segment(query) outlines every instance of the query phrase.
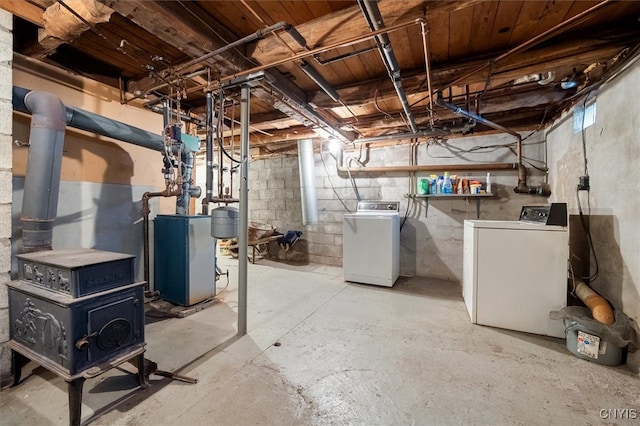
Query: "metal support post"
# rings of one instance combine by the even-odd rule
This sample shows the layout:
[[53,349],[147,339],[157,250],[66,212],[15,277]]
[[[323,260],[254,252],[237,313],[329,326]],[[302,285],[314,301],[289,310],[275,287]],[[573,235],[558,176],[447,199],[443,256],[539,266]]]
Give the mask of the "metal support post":
[[239,264],[238,287],[238,336],[244,336],[247,332],[247,278],[248,256],[248,171],[249,163],[248,159],[249,151],[249,117],[250,95],[250,85],[243,84],[241,90],[241,103],[240,108],[241,120],[241,155],[240,178],[239,211],[238,242],[238,260]]

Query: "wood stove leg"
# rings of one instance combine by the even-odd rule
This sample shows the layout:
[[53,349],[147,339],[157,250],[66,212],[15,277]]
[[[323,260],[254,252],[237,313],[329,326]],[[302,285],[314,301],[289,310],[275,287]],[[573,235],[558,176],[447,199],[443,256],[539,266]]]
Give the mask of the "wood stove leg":
[[143,352],[142,354],[138,355],[136,360],[138,367],[138,375],[139,385],[144,389],[148,387],[148,375],[146,369],[144,354]]
[[67,382],[68,391],[69,409],[69,422],[70,426],[79,426],[81,423],[81,417],[82,399],[83,385],[86,379],[81,377],[77,379]]
[[29,362],[29,358],[26,357],[19,353],[14,350],[11,351],[12,361],[12,369],[13,381],[11,387],[16,386],[20,381],[22,368]]

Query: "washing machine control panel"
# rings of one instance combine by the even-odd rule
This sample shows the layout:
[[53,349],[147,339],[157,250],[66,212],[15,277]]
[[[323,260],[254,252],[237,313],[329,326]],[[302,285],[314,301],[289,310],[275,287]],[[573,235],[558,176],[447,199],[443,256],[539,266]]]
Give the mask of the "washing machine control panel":
[[535,205],[523,206],[520,215],[520,221],[544,224],[545,225],[552,225],[567,226],[567,207],[566,203],[550,203],[552,204],[540,205]]
[[359,201],[357,207],[357,212],[382,212],[399,213],[399,202],[391,201],[393,202],[385,201]]

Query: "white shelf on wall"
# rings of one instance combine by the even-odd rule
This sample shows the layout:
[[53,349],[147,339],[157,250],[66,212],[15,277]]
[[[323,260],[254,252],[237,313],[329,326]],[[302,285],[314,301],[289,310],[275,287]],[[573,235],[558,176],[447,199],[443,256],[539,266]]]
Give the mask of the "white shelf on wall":
[[497,194],[493,193],[482,193],[478,194],[428,194],[424,195],[414,194],[409,194],[408,197],[411,198],[420,198],[425,199],[426,203],[425,214],[426,215],[428,210],[429,204],[429,199],[458,199],[463,198],[467,200],[470,199],[475,199],[476,203],[476,216],[479,220],[480,212],[480,202],[482,198],[488,198],[493,197]]

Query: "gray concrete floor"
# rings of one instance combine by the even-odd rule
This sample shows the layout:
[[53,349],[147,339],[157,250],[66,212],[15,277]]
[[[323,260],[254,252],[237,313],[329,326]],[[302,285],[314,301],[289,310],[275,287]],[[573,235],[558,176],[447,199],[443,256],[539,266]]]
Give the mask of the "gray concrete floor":
[[[152,375],[148,389],[138,390],[135,376],[120,367],[85,383],[83,405],[83,422],[98,425],[221,425],[276,424],[401,425],[416,424],[541,425],[632,424],[639,420],[617,420],[601,415],[601,410],[640,408],[640,388],[637,376],[625,367],[608,367],[579,359],[568,351],[563,340],[479,326],[470,323],[457,284],[421,278],[403,278],[391,289],[342,282],[341,268],[313,265],[292,266],[263,260],[249,267],[249,334],[239,339],[235,339],[237,260],[220,257],[221,268],[230,270],[231,281],[218,304],[185,318],[150,319],[146,328],[147,357],[158,363],[159,368],[199,379],[195,385]],[[66,387],[64,381],[32,363],[24,371],[22,384],[0,392],[0,424],[5,425],[47,425],[68,423]],[[224,276],[218,287],[224,287]]]

